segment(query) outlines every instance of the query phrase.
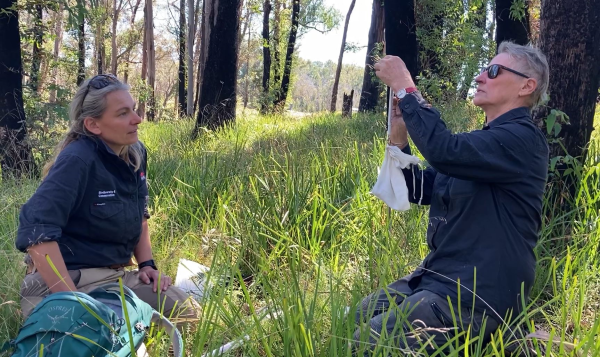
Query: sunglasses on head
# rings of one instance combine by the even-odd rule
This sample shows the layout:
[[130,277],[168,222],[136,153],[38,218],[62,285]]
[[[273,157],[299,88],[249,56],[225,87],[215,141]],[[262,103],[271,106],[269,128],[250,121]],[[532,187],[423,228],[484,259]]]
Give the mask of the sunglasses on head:
[[505,70],[513,73],[525,78],[529,78],[531,77],[522,73],[507,67],[499,64],[494,64],[487,67],[484,67],[481,72],[482,73],[487,71],[488,72],[488,76],[491,80],[495,78],[499,75],[500,69],[504,69]]
[[119,83],[118,78],[113,74],[101,74],[93,77],[88,83],[85,94],[82,101],[84,101],[88,94],[91,87],[97,90],[104,88],[113,83]]

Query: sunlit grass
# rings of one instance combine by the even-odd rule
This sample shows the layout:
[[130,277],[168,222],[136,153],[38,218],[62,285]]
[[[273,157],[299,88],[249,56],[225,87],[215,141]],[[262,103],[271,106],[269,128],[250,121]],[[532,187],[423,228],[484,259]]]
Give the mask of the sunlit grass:
[[[412,271],[429,251],[425,241],[427,207],[414,207],[405,213],[392,212],[369,192],[376,179],[384,148],[385,120],[382,116],[356,116],[351,120],[328,114],[302,118],[244,116],[235,126],[213,133],[205,133],[196,142],[189,139],[193,123],[189,121],[145,123],[141,132],[149,154],[148,176],[151,199],[151,237],[159,267],[174,276],[179,258],[191,259],[212,267],[211,277],[217,284],[204,305],[200,322],[190,330],[185,342],[188,353],[197,356],[217,348],[226,342],[241,339],[245,341],[237,354],[247,356],[350,356],[349,343],[355,328],[352,317],[356,305],[364,295]],[[599,199],[597,192],[599,159],[591,154],[584,172],[585,180],[578,204],[568,215],[546,214],[537,253],[539,258],[536,284],[525,315],[515,317],[494,336],[491,346],[480,346],[479,337],[463,334],[452,342],[452,356],[464,355],[466,344],[471,356],[503,356],[509,335],[524,336],[542,328],[559,342],[547,343],[548,335],[532,345],[542,353],[557,356],[595,351],[600,348],[596,335],[600,326],[596,318],[600,280],[597,251],[600,244]],[[14,247],[18,208],[35,191],[36,183],[28,181],[18,184],[4,184],[0,192],[0,268],[5,273],[0,280],[0,340],[15,336],[19,322],[18,289],[25,270]],[[471,108],[455,106],[441,109],[453,131],[481,127],[482,115]],[[558,206],[547,199],[544,206],[547,214]],[[400,353],[383,340],[380,344],[393,355]],[[566,222],[571,226],[567,238],[563,229]]]

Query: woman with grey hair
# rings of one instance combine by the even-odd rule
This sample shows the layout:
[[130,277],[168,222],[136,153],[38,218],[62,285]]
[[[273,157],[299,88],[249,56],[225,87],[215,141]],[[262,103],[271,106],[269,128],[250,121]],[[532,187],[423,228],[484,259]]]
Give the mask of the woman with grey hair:
[[[127,85],[119,81],[113,74],[95,76],[81,85],[70,106],[70,128],[55,150],[55,155],[45,167],[43,181],[34,194],[21,209],[15,247],[29,255],[31,263],[21,286],[21,303],[23,315],[27,316],[42,299],[52,293],[63,291],[89,292],[106,283],[116,282],[119,278],[143,300],[167,316],[190,318],[197,317],[192,302],[183,291],[171,285],[171,278],[160,273],[154,261],[148,227],[148,193],[146,171],[147,157],[145,148],[138,138],[138,129],[141,119],[135,112],[135,104]],[[134,256],[139,270],[130,271],[123,268],[133,265]]]
[[357,308],[355,319],[359,326],[354,335],[356,350],[369,355],[381,345],[407,351],[406,355],[413,355],[416,350],[426,351],[430,354],[442,347],[445,351],[456,344],[447,339],[463,340],[477,336],[485,343],[502,324],[511,324],[520,315],[534,281],[536,261],[534,250],[541,225],[541,212],[548,167],[548,147],[544,134],[532,123],[530,110],[544,99],[548,85],[548,65],[544,55],[537,49],[507,42],[500,45],[499,52],[475,79],[477,86],[472,102],[486,113],[486,124],[482,129],[466,133],[453,134],[446,127],[439,112],[425,101],[417,89],[403,61],[398,57],[386,56],[375,65],[376,75],[396,93],[387,147],[395,146],[410,155],[408,134],[430,166],[422,170],[415,166],[403,169],[411,203],[430,205],[427,239],[430,253],[413,273],[364,298]]

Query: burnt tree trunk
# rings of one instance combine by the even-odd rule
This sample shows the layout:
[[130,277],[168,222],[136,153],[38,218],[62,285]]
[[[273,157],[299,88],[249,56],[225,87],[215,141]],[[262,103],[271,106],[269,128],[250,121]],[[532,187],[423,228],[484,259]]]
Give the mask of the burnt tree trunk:
[[[571,123],[562,125],[559,138],[569,155],[585,159],[586,147],[589,142],[593,128],[594,113],[600,78],[600,23],[600,0],[578,0],[574,1],[556,0],[542,0],[540,21],[540,48],[547,57],[550,70],[550,79],[549,88],[550,100],[546,107],[536,113],[535,122],[542,127],[550,109],[557,109],[566,113]],[[566,154],[560,145],[554,143],[551,147],[550,157],[562,156]]]
[[355,4],[356,0],[352,0],[351,4],[346,16],[344,29],[341,47],[336,71],[334,81],[331,100],[330,111],[335,113],[336,107],[337,98],[339,82],[342,67],[343,57],[345,51],[347,32],[351,15],[353,11]]
[[238,57],[237,46],[240,22],[241,0],[205,0],[205,3],[211,2],[212,11],[207,12],[208,16],[203,20],[207,26],[207,45],[206,62],[204,66],[202,76],[201,95],[199,99],[199,108],[196,125],[192,134],[193,138],[197,137],[200,127],[215,129],[235,120],[237,84],[237,67]]
[[262,31],[263,45],[263,72],[262,83],[263,97],[261,101],[261,108],[260,113],[265,114],[268,112],[270,87],[269,85],[270,81],[271,65],[270,37],[269,20],[271,9],[270,0],[265,0],[263,4],[263,27]]
[[517,44],[526,45],[529,41],[529,18],[528,1],[525,1],[525,12],[522,19],[517,19],[510,16],[510,10],[512,3],[517,0],[495,0],[496,33],[496,42],[497,48],[504,41],[511,41]]
[[27,134],[22,93],[22,66],[18,11],[15,10],[17,0],[0,0],[0,32],[2,36],[0,43],[0,167],[3,178],[20,177],[25,174],[29,174],[35,171],[35,166],[31,150],[26,141]]
[[43,33],[44,33],[43,18],[43,8],[41,4],[36,4],[34,7],[34,22],[33,33],[34,37],[32,55],[32,63],[30,77],[29,87],[33,95],[37,95],[39,87],[40,70],[42,59]]
[[344,117],[351,118],[352,114],[352,108],[354,92],[354,89],[352,89],[350,95],[347,95],[345,92],[343,95],[343,99],[342,116]]
[[278,111],[283,111],[284,109],[289,89],[290,80],[293,62],[293,55],[294,53],[299,23],[300,5],[300,0],[293,0],[292,15],[291,25],[287,47],[285,63],[283,75],[281,81],[281,85],[274,102],[274,108]]
[[[179,60],[178,83],[178,93],[179,115],[181,116],[185,115],[187,108],[186,76],[186,63],[185,59],[186,51],[186,23],[185,4],[185,0],[180,0],[180,5],[179,12],[180,10],[179,37]],[[188,70],[193,71],[193,68]]]
[[77,85],[79,86],[85,79],[85,14],[85,4],[83,0],[77,0],[78,27],[77,31],[78,39],[78,68]]
[[416,77],[419,73],[418,56],[418,46],[416,33],[415,18],[414,0],[398,0],[396,1],[387,1],[384,3],[385,19],[385,30],[386,54],[400,57],[404,61],[414,80],[417,84]]
[[369,33],[366,60],[361,95],[359,105],[359,112],[369,112],[374,111],[377,106],[381,88],[380,82],[376,79],[373,68],[374,64],[373,56],[375,56],[376,44],[383,42],[384,30],[384,14],[383,7],[380,0],[373,0],[371,23]]

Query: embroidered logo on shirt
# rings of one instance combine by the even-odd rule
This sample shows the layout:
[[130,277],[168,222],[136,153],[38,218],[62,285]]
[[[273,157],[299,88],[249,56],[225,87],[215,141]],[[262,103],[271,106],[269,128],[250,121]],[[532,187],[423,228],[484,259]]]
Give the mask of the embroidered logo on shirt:
[[145,174],[142,170],[142,172],[140,172],[140,179],[143,181],[147,180],[146,179]]
[[98,197],[100,198],[115,197],[116,195],[116,190],[111,190],[107,191],[99,191],[98,193]]

